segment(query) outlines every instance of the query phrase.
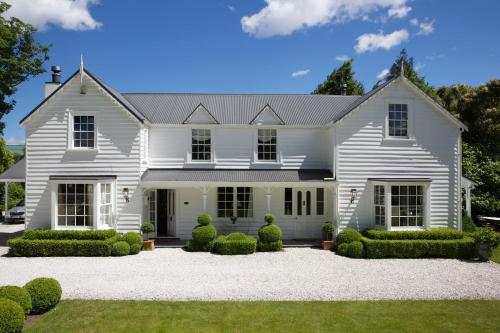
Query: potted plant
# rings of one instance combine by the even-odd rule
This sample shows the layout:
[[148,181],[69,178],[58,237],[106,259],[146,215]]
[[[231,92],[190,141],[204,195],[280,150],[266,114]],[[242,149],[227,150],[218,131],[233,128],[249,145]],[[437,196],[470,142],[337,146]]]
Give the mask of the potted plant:
[[324,250],[331,250],[333,246],[333,239],[334,227],[333,223],[329,222],[325,222],[322,227],[323,235],[323,237],[322,246]]
[[145,223],[141,225],[141,229],[142,233],[146,236],[146,240],[143,241],[143,250],[147,251],[151,251],[154,250],[154,238],[153,240],[149,240],[149,233],[154,232],[155,230],[155,228],[153,224],[149,223]]
[[499,240],[494,230],[490,228],[486,227],[477,228],[477,231],[473,232],[472,235],[476,242],[476,252],[479,260],[484,261],[488,261],[494,249],[498,246]]

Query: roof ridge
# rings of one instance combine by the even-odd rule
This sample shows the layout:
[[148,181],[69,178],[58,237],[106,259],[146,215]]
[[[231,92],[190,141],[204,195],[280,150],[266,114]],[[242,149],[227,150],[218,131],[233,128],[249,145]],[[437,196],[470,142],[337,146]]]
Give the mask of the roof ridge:
[[317,94],[298,94],[276,93],[207,93],[185,92],[180,93],[176,92],[122,92],[119,94],[126,95],[181,95],[192,96],[196,95],[209,96],[306,96],[317,97],[315,96],[324,97],[343,97],[341,98],[350,97],[361,97],[364,95],[339,95]]

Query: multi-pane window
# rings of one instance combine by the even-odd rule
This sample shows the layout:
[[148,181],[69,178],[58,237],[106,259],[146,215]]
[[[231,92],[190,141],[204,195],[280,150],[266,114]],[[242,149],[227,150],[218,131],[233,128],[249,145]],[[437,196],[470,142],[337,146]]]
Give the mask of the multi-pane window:
[[292,188],[285,188],[284,191],[284,215],[293,215],[293,192]]
[[297,199],[297,215],[300,216],[302,215],[302,191],[297,191],[297,195],[296,193]]
[[59,226],[93,226],[93,184],[58,184],[58,199],[57,203],[58,221]]
[[408,137],[408,104],[389,104],[389,115],[388,119],[389,125],[388,132],[389,136],[398,137]]
[[419,226],[423,226],[424,216],[424,189],[422,185],[393,185],[391,188],[391,225],[394,227]]
[[325,200],[324,195],[324,189],[322,188],[317,188],[316,191],[316,214],[319,215],[324,215]]
[[100,200],[100,216],[101,224],[106,224],[110,226],[111,226],[112,216],[112,198],[111,187],[112,185],[108,183],[102,183],[101,185]]
[[211,133],[210,129],[192,129],[192,153],[191,157],[193,161],[211,161]]
[[74,116],[73,123],[73,148],[95,148],[95,141],[94,143],[95,135],[94,116],[83,116]]
[[152,190],[149,194],[149,222],[154,225],[156,226],[156,190]]
[[375,185],[374,188],[374,196],[375,218],[375,225],[385,226],[385,186],[381,185]]
[[258,129],[258,146],[257,157],[259,161],[277,161],[277,133],[276,129]]
[[253,189],[250,187],[217,187],[217,217],[231,217],[235,216],[243,218],[253,217]]

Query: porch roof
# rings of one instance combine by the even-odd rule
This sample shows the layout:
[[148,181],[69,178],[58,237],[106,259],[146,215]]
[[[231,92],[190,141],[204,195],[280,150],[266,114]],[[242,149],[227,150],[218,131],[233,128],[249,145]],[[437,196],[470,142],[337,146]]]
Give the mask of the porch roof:
[[143,175],[141,181],[146,182],[164,181],[193,182],[322,182],[326,180],[333,180],[332,172],[328,170],[316,169],[285,170],[275,169],[250,169],[246,170],[224,169],[148,169]]

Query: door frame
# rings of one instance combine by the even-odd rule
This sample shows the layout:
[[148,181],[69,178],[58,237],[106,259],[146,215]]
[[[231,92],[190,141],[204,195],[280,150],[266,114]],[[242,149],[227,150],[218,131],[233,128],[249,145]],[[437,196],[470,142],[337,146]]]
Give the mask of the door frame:
[[[155,197],[155,213],[156,217],[155,220],[156,224],[155,229],[155,234],[156,238],[161,237],[177,237],[177,200],[176,189],[168,188],[156,188],[155,191],[156,192]],[[168,200],[168,192],[172,193],[173,197],[173,204],[172,206],[174,213],[172,217],[171,226],[173,230],[170,235],[158,235],[158,226],[160,222],[158,217],[159,217],[158,211],[159,207],[158,192],[160,190],[167,191],[167,202]],[[168,220],[167,221],[167,234],[168,232]],[[167,218],[168,219],[168,215]]]
[[[301,235],[301,224],[309,224],[319,225],[321,220],[321,224],[328,219],[328,212],[327,187],[317,186],[319,187],[292,187],[292,215],[288,215],[295,220],[294,233],[295,238],[312,238],[308,235]],[[323,215],[317,215],[317,188],[323,188]],[[311,194],[311,203],[310,210],[311,214],[307,216],[306,194],[309,190]],[[302,202],[298,203],[297,197],[299,192],[302,192]],[[298,215],[298,209],[300,203],[302,210],[301,215]],[[315,228],[311,225],[310,228]]]

